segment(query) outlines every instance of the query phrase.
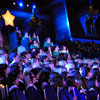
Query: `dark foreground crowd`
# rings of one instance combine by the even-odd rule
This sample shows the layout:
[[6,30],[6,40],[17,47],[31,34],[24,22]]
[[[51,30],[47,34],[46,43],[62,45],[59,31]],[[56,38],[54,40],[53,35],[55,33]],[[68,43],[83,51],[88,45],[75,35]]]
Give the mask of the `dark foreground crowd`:
[[29,37],[27,33],[22,39],[28,38],[29,42],[29,49],[28,49],[21,45],[17,47],[17,49],[11,52],[10,52],[3,48],[0,49],[0,100],[100,100],[100,60],[99,62],[100,58],[99,59],[100,53],[100,47],[98,43],[98,45],[93,42],[89,43],[80,43],[79,41],[73,42],[70,41],[57,44],[56,45],[51,42],[50,37],[47,38],[42,47],[41,46],[39,39],[36,35],[33,35],[33,37]]

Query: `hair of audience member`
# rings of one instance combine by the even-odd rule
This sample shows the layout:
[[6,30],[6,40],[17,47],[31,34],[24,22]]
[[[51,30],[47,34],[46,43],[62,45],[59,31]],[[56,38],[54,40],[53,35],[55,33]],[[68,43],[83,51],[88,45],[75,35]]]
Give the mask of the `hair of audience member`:
[[53,85],[54,84],[54,80],[55,76],[59,75],[59,73],[57,72],[51,72],[49,77],[50,79],[50,84]]
[[19,58],[19,60],[24,62],[24,61],[26,58],[26,56],[24,56],[20,55]]
[[6,85],[7,83],[7,77],[8,73],[9,73],[7,69],[9,66],[6,64],[0,64],[0,84]]
[[35,69],[31,69],[29,72],[29,80],[30,78],[32,82],[33,80],[33,75],[32,77],[33,73],[36,78],[36,70]]
[[55,76],[53,80],[54,81],[54,85],[52,86],[56,87],[59,86],[63,86],[63,77],[62,76],[58,74],[58,75]]
[[0,64],[0,77],[1,77],[5,78],[6,76],[5,71],[9,66],[6,64]]
[[31,58],[37,58],[35,57],[39,54],[39,50],[35,50],[37,51],[31,53]]
[[25,51],[21,53],[21,56],[25,56],[30,52],[27,51]]
[[35,69],[31,69],[29,72],[29,77],[32,81],[33,77],[32,79],[32,75],[33,73],[36,78],[39,73],[41,69],[42,68],[33,68]]
[[41,71],[39,74],[39,81],[42,85],[43,82],[45,82],[49,83],[50,76],[49,78],[50,74],[50,73],[45,71]]
[[58,56],[58,61],[62,60],[66,60],[68,57],[69,56],[63,53],[60,53]]
[[47,72],[50,73],[51,73],[51,68],[46,65],[43,65],[47,67],[43,67],[42,70]]
[[75,78],[72,76],[68,76],[66,79],[66,83],[67,87],[72,86],[76,87],[75,86]]
[[97,68],[93,68],[92,71],[92,78],[96,78],[97,74],[98,76],[99,70],[98,68]]
[[61,75],[64,79],[65,81],[66,79],[67,78],[69,73],[66,71],[64,72],[62,72]]
[[84,67],[82,73],[82,77],[87,77],[87,76],[91,69],[88,67]]
[[8,86],[11,87],[9,86],[14,85],[15,80],[17,79],[20,73],[20,69],[18,67],[14,67],[16,68],[11,72],[8,74]]
[[13,86],[15,81],[18,77],[19,73],[10,72],[8,75],[8,86],[9,88],[12,84]]
[[100,73],[98,73],[98,75],[96,77],[98,83],[100,83]]
[[31,66],[33,64],[29,61],[28,60],[25,64],[25,68],[27,66]]
[[46,54],[45,56],[40,57],[41,62],[44,63],[46,58],[47,58]]

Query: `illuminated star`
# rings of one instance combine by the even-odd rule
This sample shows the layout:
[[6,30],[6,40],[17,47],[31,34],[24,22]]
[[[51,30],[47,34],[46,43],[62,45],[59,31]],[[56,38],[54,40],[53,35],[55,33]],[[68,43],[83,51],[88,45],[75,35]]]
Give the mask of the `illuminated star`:
[[5,25],[7,26],[8,25],[14,26],[14,22],[13,22],[15,18],[16,17],[12,15],[9,11],[10,10],[7,10],[5,15],[4,13],[2,16],[3,17],[5,21]]

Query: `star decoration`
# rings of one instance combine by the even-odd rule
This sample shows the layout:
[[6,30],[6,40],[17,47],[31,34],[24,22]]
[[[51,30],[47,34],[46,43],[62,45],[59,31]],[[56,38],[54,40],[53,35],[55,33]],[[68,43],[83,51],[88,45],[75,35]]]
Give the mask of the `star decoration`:
[[7,26],[8,25],[14,26],[14,22],[13,22],[15,18],[16,17],[12,15],[9,11],[10,10],[7,10],[5,15],[4,13],[2,16],[3,17],[5,21],[5,25]]

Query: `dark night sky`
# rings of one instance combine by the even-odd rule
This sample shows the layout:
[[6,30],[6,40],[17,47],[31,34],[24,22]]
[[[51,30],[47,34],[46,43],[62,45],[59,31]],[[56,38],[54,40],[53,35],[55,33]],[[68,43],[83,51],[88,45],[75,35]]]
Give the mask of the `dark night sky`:
[[[78,18],[78,14],[79,16],[82,12],[83,13],[88,10],[89,6],[89,4],[90,0],[64,0],[66,1],[66,5],[68,13],[69,21],[70,19],[70,24],[72,24],[72,26],[71,27],[75,26],[74,29],[72,28],[72,30],[79,30],[78,29],[82,30],[83,33],[84,31],[83,32],[82,27],[79,22],[77,18]],[[31,3],[36,2],[37,6],[40,7],[39,10],[42,10],[40,9],[41,7],[46,6],[48,6],[46,5],[53,1],[55,0],[23,0],[25,4],[33,4]],[[17,1],[19,0],[2,0],[4,1],[0,3],[0,8],[9,8],[7,7],[12,8],[13,8],[13,7],[12,3]],[[92,4],[94,8],[94,9],[98,9],[100,14],[100,11],[99,0],[92,0]],[[49,11],[45,10],[43,10],[42,13],[44,12],[46,14],[51,13]],[[29,9],[30,11],[32,10],[30,9]],[[78,32],[80,33],[81,31]]]
[[[67,5],[67,9],[70,11],[72,12],[70,13],[76,14],[87,8],[89,5],[90,0],[65,0]],[[39,6],[37,7],[42,6],[43,6],[48,4],[53,1],[55,0],[23,0],[24,2],[24,3],[28,4],[32,4],[33,2],[37,2],[35,3]],[[19,0],[2,0],[4,1],[0,2],[0,8],[5,8],[10,7],[11,8],[13,6],[12,3],[17,1]],[[92,3],[94,7],[94,9],[96,9],[100,10],[99,1],[100,0],[92,0]]]

